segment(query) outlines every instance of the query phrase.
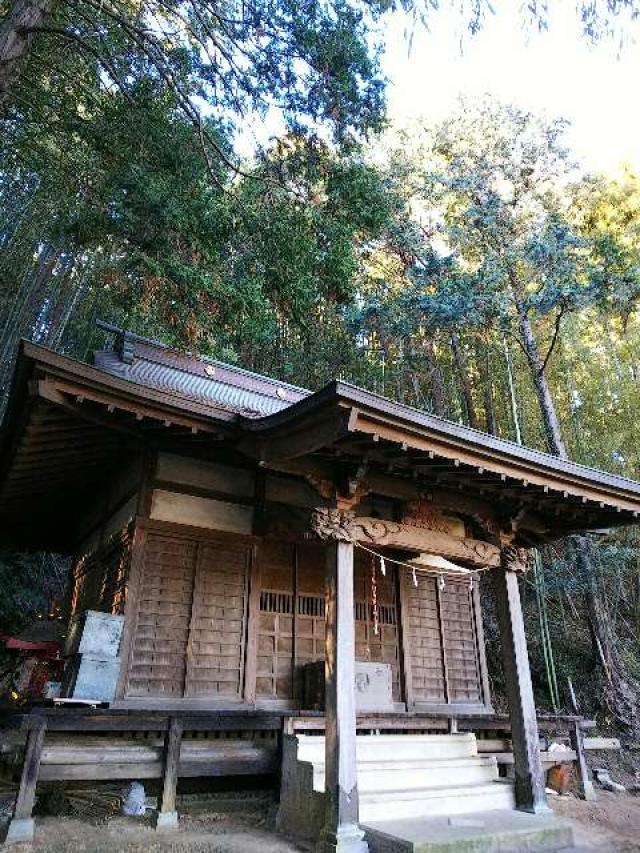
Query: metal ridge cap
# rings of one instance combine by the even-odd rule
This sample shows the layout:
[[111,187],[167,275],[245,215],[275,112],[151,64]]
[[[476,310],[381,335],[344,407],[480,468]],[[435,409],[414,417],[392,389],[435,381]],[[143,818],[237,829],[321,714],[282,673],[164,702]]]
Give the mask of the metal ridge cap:
[[[253,371],[194,352],[181,349],[118,327],[101,320],[96,320],[96,326],[111,334],[125,336],[134,341],[144,345],[184,359],[190,359],[196,362],[207,364],[235,373],[244,377],[255,379],[270,385],[287,389],[307,396],[313,393],[308,389]],[[176,369],[186,370],[175,364]]]

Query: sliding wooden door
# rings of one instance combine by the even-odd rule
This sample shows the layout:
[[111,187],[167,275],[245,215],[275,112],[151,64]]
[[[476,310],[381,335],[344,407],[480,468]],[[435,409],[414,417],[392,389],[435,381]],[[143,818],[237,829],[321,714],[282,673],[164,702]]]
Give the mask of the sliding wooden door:
[[131,646],[126,693],[127,698],[142,697],[240,700],[242,692],[244,670],[248,576],[250,548],[239,542],[200,541],[149,531],[146,540],[135,630]]

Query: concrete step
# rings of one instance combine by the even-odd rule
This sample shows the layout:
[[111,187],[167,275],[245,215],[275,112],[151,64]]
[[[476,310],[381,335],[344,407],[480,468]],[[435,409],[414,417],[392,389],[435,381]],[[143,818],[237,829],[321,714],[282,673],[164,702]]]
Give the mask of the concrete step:
[[450,817],[420,818],[412,820],[370,821],[364,826],[371,853],[525,853],[556,853],[573,850],[573,837],[571,828],[551,814],[533,815],[515,811],[494,811],[487,813],[468,814],[461,818]]
[[[498,780],[498,768],[494,757],[489,755],[460,758],[426,759],[412,759],[363,762],[359,760],[357,765],[358,785],[361,794],[368,791],[403,790],[412,788],[423,789],[478,784]],[[314,763],[314,791],[324,791],[324,764]]]
[[375,820],[382,814],[386,814],[395,820],[412,819],[445,815],[461,815],[469,813],[513,809],[515,805],[513,786],[503,780],[469,785],[457,785],[434,788],[413,788],[402,790],[364,791],[360,793],[360,821],[366,823]]
[[[357,735],[356,746],[358,762],[371,760],[376,761],[414,759],[464,758],[477,755],[476,739],[472,732],[452,735]],[[298,760],[314,762],[324,762],[324,736],[298,735]]]

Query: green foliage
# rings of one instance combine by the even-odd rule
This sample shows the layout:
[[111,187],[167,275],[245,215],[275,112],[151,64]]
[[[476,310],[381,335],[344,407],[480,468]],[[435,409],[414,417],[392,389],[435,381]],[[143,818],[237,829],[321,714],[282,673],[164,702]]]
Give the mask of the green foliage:
[[20,553],[5,549],[0,552],[0,588],[4,592],[0,598],[0,633],[11,635],[19,633],[37,614],[46,615],[54,601],[61,605],[67,579],[68,563],[53,555]]

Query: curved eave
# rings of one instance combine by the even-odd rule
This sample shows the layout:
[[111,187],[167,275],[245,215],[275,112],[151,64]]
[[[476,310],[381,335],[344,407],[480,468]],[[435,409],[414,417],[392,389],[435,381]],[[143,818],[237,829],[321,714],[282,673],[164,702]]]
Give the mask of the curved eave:
[[252,440],[255,454],[267,460],[275,458],[273,447],[280,447],[284,458],[318,451],[323,444],[323,433],[331,438],[324,445],[382,461],[387,460],[398,468],[407,468],[444,486],[471,487],[482,494],[498,492],[513,496],[514,503],[531,503],[532,499],[550,510],[564,509],[561,527],[563,532],[632,523],[640,512],[640,483],[594,469],[510,442],[391,401],[347,383],[336,381],[315,394],[274,415],[252,421],[242,419],[242,429]]

